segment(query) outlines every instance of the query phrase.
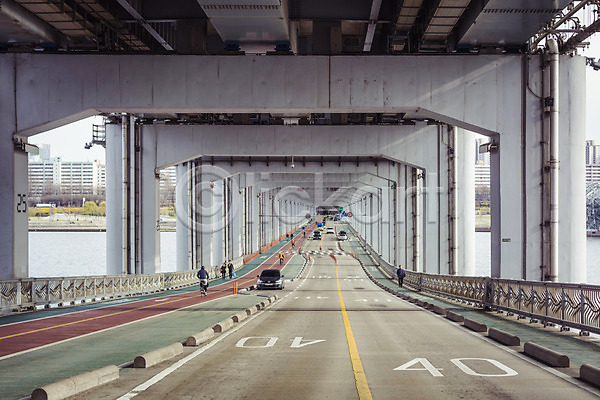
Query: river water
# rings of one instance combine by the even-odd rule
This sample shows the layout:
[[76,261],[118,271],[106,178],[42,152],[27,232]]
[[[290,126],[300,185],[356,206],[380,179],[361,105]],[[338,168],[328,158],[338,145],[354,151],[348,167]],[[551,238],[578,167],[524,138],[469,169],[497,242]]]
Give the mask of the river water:
[[[29,253],[30,277],[55,277],[104,275],[106,271],[106,232],[29,232]],[[490,240],[491,234],[487,232],[475,232],[475,258],[476,262],[475,271],[477,276],[490,276]],[[587,237],[587,283],[600,284],[600,237]],[[176,257],[176,232],[161,232],[161,266],[162,272],[170,272],[175,271]]]

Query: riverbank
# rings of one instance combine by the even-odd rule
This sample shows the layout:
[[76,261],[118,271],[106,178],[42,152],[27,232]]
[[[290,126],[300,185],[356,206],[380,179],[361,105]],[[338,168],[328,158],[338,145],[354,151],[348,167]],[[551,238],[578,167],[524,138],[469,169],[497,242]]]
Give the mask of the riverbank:
[[[106,232],[106,217],[100,216],[72,215],[67,215],[57,214],[52,216],[42,217],[29,217],[29,232]],[[162,217],[160,222],[160,232],[175,232],[176,218],[163,218]]]

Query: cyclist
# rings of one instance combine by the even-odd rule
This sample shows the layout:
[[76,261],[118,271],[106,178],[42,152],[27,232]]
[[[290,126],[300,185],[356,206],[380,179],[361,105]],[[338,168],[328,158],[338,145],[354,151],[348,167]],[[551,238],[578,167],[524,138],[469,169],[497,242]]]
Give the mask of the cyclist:
[[207,271],[206,271],[204,266],[203,265],[199,271],[198,270],[197,277],[199,278],[200,282],[200,287],[201,295],[205,296],[206,295],[207,295],[208,282],[209,276]]
[[284,258],[284,256],[282,252],[280,252],[279,257],[280,264],[283,264]]

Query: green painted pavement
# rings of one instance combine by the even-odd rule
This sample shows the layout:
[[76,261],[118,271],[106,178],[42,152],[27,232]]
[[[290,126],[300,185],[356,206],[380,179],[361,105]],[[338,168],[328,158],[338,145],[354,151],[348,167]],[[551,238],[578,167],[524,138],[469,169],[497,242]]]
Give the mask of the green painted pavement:
[[296,279],[301,272],[305,264],[306,260],[302,256],[298,254],[294,254],[291,259],[287,262],[282,271],[286,279]]
[[405,287],[400,288],[396,279],[390,279],[376,264],[349,229],[346,229],[352,240],[342,243],[343,250],[354,252],[366,268],[376,280],[385,286],[416,299],[422,300],[431,304],[436,305],[485,325],[489,328],[496,328],[510,333],[520,338],[521,344],[532,342],[568,356],[572,367],[587,364],[600,367],[600,341],[577,336],[572,333],[562,333],[553,327],[542,328],[540,324],[532,324],[527,320],[517,320],[515,316],[510,317],[505,314],[501,314],[467,306],[460,303],[443,299]]
[[[89,301],[85,303],[76,305],[36,310],[36,311],[18,313],[6,315],[0,317],[0,325],[3,325],[60,315],[73,312],[91,310],[121,304],[184,293],[194,292],[198,290],[198,284],[194,283],[189,286],[170,290],[141,295],[116,297],[111,299],[94,301]],[[236,271],[237,279],[244,277],[260,266],[266,260],[277,252],[290,241],[283,239],[274,245]],[[210,281],[210,288],[233,280],[212,277]],[[293,232],[294,237],[303,230],[299,229]]]
[[36,388],[80,374],[110,365],[119,365],[132,361],[137,356],[184,340],[188,337],[238,313],[242,310],[264,301],[264,298],[250,295],[234,295],[189,307],[130,324],[121,326],[35,350],[0,361],[0,399],[14,400],[28,396]]

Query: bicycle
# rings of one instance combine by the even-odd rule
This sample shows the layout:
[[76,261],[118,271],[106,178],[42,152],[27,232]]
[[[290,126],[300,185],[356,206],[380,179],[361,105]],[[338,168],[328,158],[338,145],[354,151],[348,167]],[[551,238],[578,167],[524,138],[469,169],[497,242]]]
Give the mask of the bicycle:
[[200,288],[201,296],[207,296],[208,280],[209,279],[200,279]]

